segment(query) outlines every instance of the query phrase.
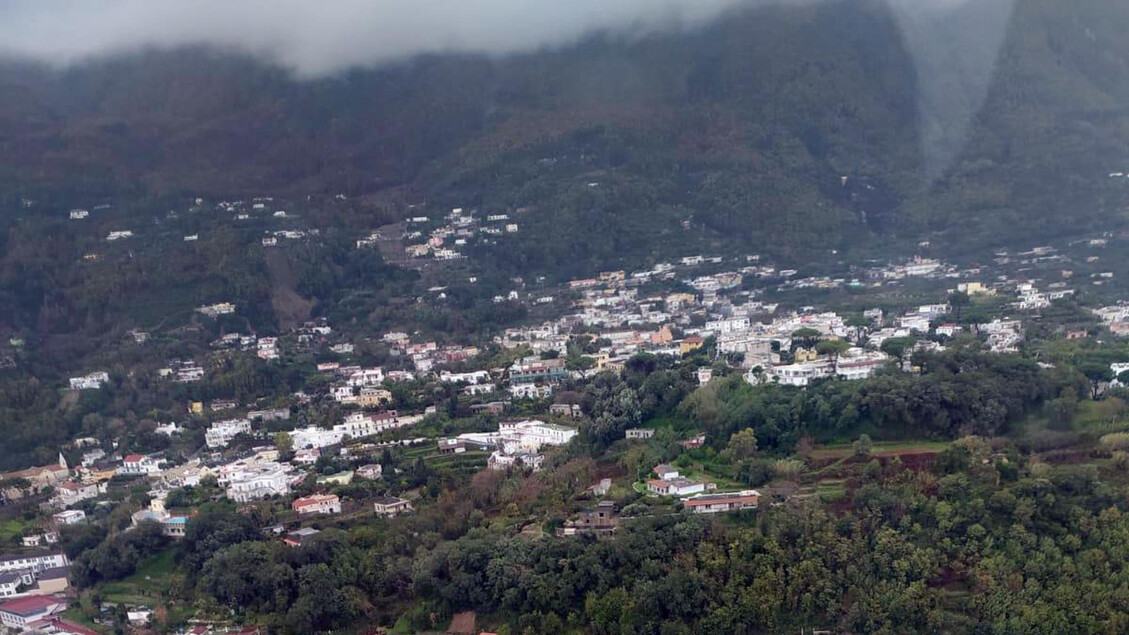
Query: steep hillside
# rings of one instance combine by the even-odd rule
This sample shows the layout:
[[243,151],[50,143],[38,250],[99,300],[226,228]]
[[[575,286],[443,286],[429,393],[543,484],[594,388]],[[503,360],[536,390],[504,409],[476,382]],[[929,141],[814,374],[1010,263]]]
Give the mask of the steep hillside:
[[[860,246],[928,238],[962,248],[1114,224],[1123,219],[1127,190],[1106,175],[1127,168],[1129,65],[1129,14],[1116,0],[1019,0],[1008,17],[1005,0],[931,18],[920,32],[934,34],[934,46],[923,48],[883,0],[839,0],[791,7],[747,8],[698,31],[626,40],[597,36],[564,50],[500,59],[466,56],[436,56],[306,83],[248,58],[202,50],[177,50],[103,60],[57,72],[13,62],[0,69],[0,188],[10,210],[23,195],[52,210],[103,199],[157,200],[161,195],[348,194],[381,205],[423,202],[525,211],[526,244],[494,258],[497,266],[570,273],[618,262],[643,262],[667,247],[762,250],[797,258]],[[977,29],[990,13],[1007,22],[997,65],[968,72],[965,51],[987,46]],[[970,112],[971,128],[937,115],[950,102],[976,107],[977,71],[988,81],[984,104]]]

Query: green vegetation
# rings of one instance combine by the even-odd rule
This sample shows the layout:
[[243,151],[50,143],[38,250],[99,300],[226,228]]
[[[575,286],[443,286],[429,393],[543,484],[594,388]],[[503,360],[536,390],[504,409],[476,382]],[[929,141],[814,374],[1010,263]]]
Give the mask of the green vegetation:
[[20,518],[13,518],[0,519],[0,545],[9,545],[13,543],[18,543],[27,530],[34,525]]
[[149,557],[139,563],[134,573],[119,581],[103,585],[100,589],[104,601],[124,603],[134,605],[149,605],[159,602],[162,597],[166,597],[178,582],[180,577],[177,573],[174,550],[169,549]]

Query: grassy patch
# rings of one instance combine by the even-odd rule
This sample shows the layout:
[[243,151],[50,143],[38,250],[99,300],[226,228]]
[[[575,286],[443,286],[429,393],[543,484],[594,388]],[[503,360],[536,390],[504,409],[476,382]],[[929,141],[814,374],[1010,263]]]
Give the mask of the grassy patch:
[[172,586],[178,582],[180,575],[176,573],[173,549],[168,549],[141,562],[134,574],[120,581],[106,584],[102,588],[103,597],[107,601],[128,604],[139,604],[150,605],[155,604],[160,597],[167,595]]
[[724,471],[719,465],[705,462],[694,462],[690,468],[679,468],[680,474],[688,479],[716,483],[720,490],[745,489],[745,485],[731,478],[728,474],[728,470]]
[[406,635],[411,633],[414,631],[406,617],[400,617],[389,631],[389,635]]
[[[951,442],[923,440],[919,441],[889,442],[873,443],[872,456],[892,456],[902,454],[927,453],[937,453],[941,452],[950,446]],[[825,446],[813,451],[811,456],[815,459],[835,459],[849,456],[854,452],[851,443]]]
[[11,518],[0,521],[0,544],[7,544],[14,543],[18,544],[26,529],[30,527],[29,523],[20,518]]
[[1077,431],[1104,434],[1129,430],[1129,408],[1121,399],[1112,398],[1099,401],[1082,401],[1072,427]]
[[77,605],[73,605],[61,614],[62,618],[67,621],[84,626],[91,629],[102,631],[106,630],[106,627],[95,623],[86,617],[82,611]]
[[491,453],[483,451],[466,451],[468,452],[457,454],[449,454],[443,455],[437,454],[433,456],[425,457],[426,461],[436,468],[444,467],[451,468],[459,467],[476,466],[480,467],[486,464]]
[[815,492],[823,502],[833,502],[841,499],[846,496],[846,487],[845,482],[841,479],[826,479],[815,484],[814,488]]

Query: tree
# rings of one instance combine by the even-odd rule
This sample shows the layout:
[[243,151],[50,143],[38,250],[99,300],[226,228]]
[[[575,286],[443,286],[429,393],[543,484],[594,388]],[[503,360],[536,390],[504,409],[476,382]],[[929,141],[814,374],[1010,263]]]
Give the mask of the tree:
[[796,459],[781,459],[774,462],[772,466],[773,473],[779,478],[786,480],[796,480],[803,472],[805,465],[803,461]]
[[816,351],[821,355],[826,355],[836,362],[840,355],[847,351],[852,347],[849,343],[843,340],[822,340],[816,346]]
[[755,432],[753,428],[746,428],[732,435],[729,442],[728,449],[733,453],[734,457],[740,460],[750,458],[756,454],[757,450],[757,440]]
[[961,318],[964,308],[971,304],[971,298],[967,293],[959,291],[953,291],[949,297],[949,303],[952,308],[955,320],[959,322]]
[[793,349],[797,347],[806,348],[811,348],[821,339],[822,335],[818,330],[806,327],[798,329],[791,334]]
[[890,338],[883,341],[880,347],[881,351],[897,359],[899,363],[899,368],[903,367],[905,356],[909,352],[917,341],[912,337],[896,337]]
[[253,612],[286,610],[292,601],[296,581],[293,569],[282,563],[277,543],[271,544],[257,541],[236,544],[220,551],[208,560],[201,575],[201,586],[220,602],[234,609]]
[[872,325],[871,321],[864,316],[856,314],[848,317],[845,321],[846,326],[854,329],[855,342],[861,344],[864,337]]
[[852,448],[854,456],[859,457],[868,457],[872,454],[873,444],[871,438],[866,434],[862,434],[852,443]]
[[293,443],[291,435],[283,430],[274,435],[274,443],[280,455],[287,456],[293,451]]
[[1078,369],[1089,381],[1091,385],[1091,396],[1093,400],[1097,400],[1101,393],[1102,385],[1111,381],[1114,377],[1113,373],[1109,365],[1099,362],[1088,362],[1079,366]]
[[1074,388],[1067,386],[1061,393],[1059,397],[1049,402],[1048,407],[1053,418],[1052,427],[1059,429],[1068,429],[1079,409],[1079,401],[1078,396]]
[[232,511],[218,507],[201,511],[188,525],[185,536],[179,543],[180,551],[180,560],[185,564],[190,575],[195,575],[200,571],[207,560],[224,548],[248,541],[257,540],[262,536],[248,518]]

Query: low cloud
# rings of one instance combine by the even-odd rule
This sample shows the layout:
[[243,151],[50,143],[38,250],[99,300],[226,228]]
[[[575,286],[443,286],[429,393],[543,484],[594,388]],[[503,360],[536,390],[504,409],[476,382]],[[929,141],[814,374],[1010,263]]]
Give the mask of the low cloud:
[[[304,78],[321,76],[360,66],[371,66],[424,54],[449,52],[502,55],[568,45],[596,30],[627,36],[699,26],[738,6],[813,3],[830,0],[334,0],[325,3],[306,0],[3,0],[0,4],[0,53],[63,65],[95,57],[153,47],[165,48],[198,44],[248,52],[284,66]],[[886,0],[896,16],[918,72],[922,146],[930,179],[940,175],[964,147],[970,122],[986,97],[1015,0]]]
[[604,30],[630,34],[695,25],[714,19],[728,8],[745,3],[740,0],[458,0],[334,0],[328,3],[305,0],[203,0],[181,1],[149,0],[8,0],[0,6],[0,51],[58,64],[66,64],[99,55],[130,51],[138,48],[204,44],[247,51],[268,58],[304,76],[323,75],[351,67],[378,64],[424,53],[443,52],[507,54],[569,44],[590,32]]

